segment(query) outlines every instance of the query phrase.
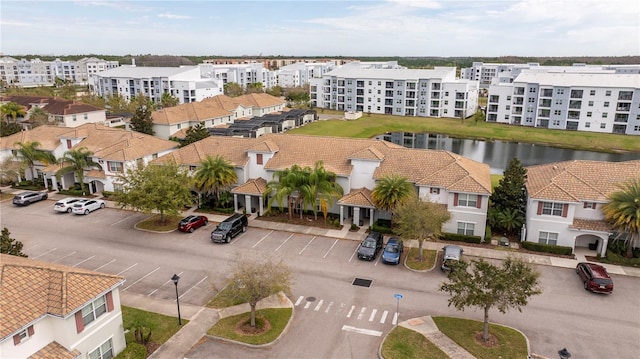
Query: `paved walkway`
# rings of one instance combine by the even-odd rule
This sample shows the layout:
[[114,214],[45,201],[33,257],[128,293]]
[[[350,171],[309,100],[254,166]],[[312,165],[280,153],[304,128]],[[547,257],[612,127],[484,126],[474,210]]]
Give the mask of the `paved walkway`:
[[440,331],[430,316],[426,316],[424,317],[414,318],[398,323],[398,325],[417,332],[424,336],[451,358],[460,359],[474,359],[475,357],[441,332]]

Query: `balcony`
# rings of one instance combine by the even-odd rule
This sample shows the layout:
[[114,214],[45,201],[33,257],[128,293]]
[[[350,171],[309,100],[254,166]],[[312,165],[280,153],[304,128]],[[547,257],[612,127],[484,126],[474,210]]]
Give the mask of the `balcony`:
[[629,91],[621,91],[618,96],[618,100],[621,101],[631,101],[633,97],[633,92]]
[[440,90],[441,88],[441,84],[439,83],[432,83],[432,90]]
[[499,99],[499,96],[493,95],[492,94],[489,98],[488,102],[491,103],[498,103]]
[[515,108],[512,110],[512,114],[518,115],[522,115],[522,108]]
[[389,90],[385,91],[385,97],[393,97],[393,91],[387,91]]
[[569,104],[569,108],[572,109],[580,109],[581,107],[581,101],[571,100]]
[[440,97],[440,92],[432,92],[431,95],[432,98],[439,99]]
[[524,102],[522,97],[516,97],[518,98],[514,98],[514,100],[513,104],[516,105],[522,105],[523,103]]
[[583,96],[583,90],[571,90],[570,97],[573,98],[582,98]]
[[540,96],[543,97],[552,97],[553,95],[553,90],[551,89],[543,89]]
[[524,87],[518,87],[514,89],[514,95],[524,95]]
[[616,109],[618,111],[630,111],[631,104],[629,103],[618,103]]
[[498,105],[489,105],[488,107],[488,111],[491,112],[497,112],[498,110]]
[[624,122],[624,123],[628,122],[628,119],[629,115],[627,114],[616,114],[614,120],[616,122]]
[[386,82],[385,84],[385,88],[388,89],[392,89],[394,88],[393,83],[394,82]]
[[541,107],[551,107],[551,100],[549,99],[541,99],[539,105]]
[[466,96],[465,97],[466,93],[456,93],[456,97],[454,97],[458,100],[464,100]]
[[578,111],[568,111],[568,115],[567,118],[570,119],[579,119],[580,117],[580,112]]

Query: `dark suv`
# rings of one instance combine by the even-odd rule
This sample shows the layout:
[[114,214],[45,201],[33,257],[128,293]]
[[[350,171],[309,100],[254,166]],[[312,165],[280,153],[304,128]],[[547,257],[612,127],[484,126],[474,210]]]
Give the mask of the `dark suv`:
[[358,258],[364,260],[368,260],[370,261],[375,259],[379,251],[381,251],[383,246],[383,235],[378,232],[370,232],[360,245],[357,251]]
[[605,293],[610,294],[613,290],[613,282],[605,268],[602,266],[597,264],[585,262],[579,262],[576,267],[576,271],[583,282],[583,287],[587,290],[598,293]]
[[222,221],[211,234],[211,241],[218,243],[229,243],[231,239],[241,233],[245,232],[248,225],[248,221],[246,215],[239,213],[237,213]]

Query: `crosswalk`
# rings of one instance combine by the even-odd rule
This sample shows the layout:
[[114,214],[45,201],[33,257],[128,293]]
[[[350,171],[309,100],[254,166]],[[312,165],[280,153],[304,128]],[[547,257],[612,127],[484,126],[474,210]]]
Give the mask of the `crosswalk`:
[[392,313],[387,310],[379,310],[376,308],[359,307],[354,305],[348,305],[345,303],[339,303],[332,301],[326,301],[322,299],[317,300],[305,300],[305,296],[299,296],[294,304],[295,307],[316,312],[327,314],[331,314],[332,313],[337,316],[341,316],[359,321],[376,322],[374,323],[385,324],[389,318],[390,320],[390,324],[397,325],[398,315],[397,311]]

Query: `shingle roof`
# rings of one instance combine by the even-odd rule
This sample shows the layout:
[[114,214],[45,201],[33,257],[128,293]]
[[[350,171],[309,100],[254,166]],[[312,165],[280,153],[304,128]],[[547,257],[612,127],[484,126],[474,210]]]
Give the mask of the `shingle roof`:
[[582,230],[586,230],[606,232],[612,232],[612,228],[610,224],[603,220],[593,220],[581,219],[575,218],[573,222],[569,227],[575,229]]
[[35,353],[28,357],[28,359],[76,359],[81,357],[81,352],[77,349],[70,351],[57,342],[53,341]]
[[30,130],[20,132],[4,137],[0,137],[0,148],[5,149],[15,149],[15,143],[21,142],[22,143],[37,141],[40,143],[39,149],[50,151],[54,150],[60,146],[59,136],[69,131],[69,128],[56,126],[43,125]]
[[266,191],[267,183],[265,179],[261,178],[251,179],[245,183],[231,190],[232,193],[242,194],[257,195],[262,195]]
[[13,102],[23,106],[30,110],[33,104],[47,104],[42,108],[51,115],[69,115],[76,114],[99,111],[105,111],[104,109],[77,101],[68,100],[63,98],[56,97],[36,96],[28,96],[11,95],[7,96],[0,96],[0,102]]
[[372,196],[372,191],[366,188],[353,189],[350,193],[344,195],[339,201],[338,199],[338,204],[350,205],[354,206],[363,207],[375,208],[376,207],[373,201]]
[[262,108],[274,106],[283,105],[285,101],[277,97],[270,95],[266,93],[252,93],[244,95],[235,98],[238,102],[246,106]]
[[526,189],[530,198],[556,201],[573,202],[587,201],[606,202],[609,194],[619,189],[617,185],[629,179],[640,177],[640,160],[617,162],[575,160],[527,167],[527,176]]
[[35,320],[46,315],[64,317],[72,313],[102,293],[123,283],[123,277],[95,272],[72,267],[4,254],[0,254],[0,323],[0,338],[5,338]]

